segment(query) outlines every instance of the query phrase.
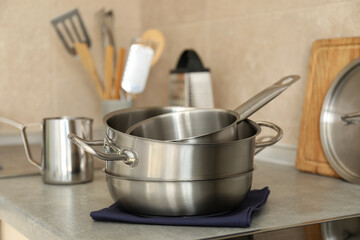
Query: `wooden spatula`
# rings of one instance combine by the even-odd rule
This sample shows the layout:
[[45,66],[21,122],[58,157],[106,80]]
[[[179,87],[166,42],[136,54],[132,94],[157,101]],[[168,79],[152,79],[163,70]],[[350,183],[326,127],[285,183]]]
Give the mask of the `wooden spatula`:
[[124,48],[119,48],[117,55],[116,70],[115,74],[114,93],[114,99],[120,99],[120,90],[122,77],[124,69],[125,50]]
[[85,70],[86,70],[93,80],[95,84],[98,94],[102,99],[103,97],[103,88],[99,77],[96,68],[94,61],[88,48],[87,44],[83,43],[74,43],[74,46],[76,53],[80,58],[80,60]]
[[105,84],[104,99],[111,99],[112,97],[112,88],[113,82],[114,62],[114,47],[110,45],[109,44],[106,48],[105,55],[105,78],[104,76]]

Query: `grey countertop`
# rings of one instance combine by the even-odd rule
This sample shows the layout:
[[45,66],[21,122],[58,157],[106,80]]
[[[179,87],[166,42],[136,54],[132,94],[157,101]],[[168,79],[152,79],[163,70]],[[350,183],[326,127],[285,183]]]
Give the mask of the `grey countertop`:
[[271,193],[267,203],[261,211],[256,213],[249,228],[225,228],[166,226],[96,222],[90,218],[89,213],[94,210],[99,210],[112,204],[112,200],[107,190],[104,175],[101,170],[96,170],[94,179],[91,183],[68,186],[59,186],[43,184],[39,175],[8,178],[0,179],[0,219],[6,222],[30,239],[182,239],[194,239],[224,237],[241,235],[247,232],[261,232],[326,221],[356,216],[360,216],[360,185],[356,185],[337,179],[299,172],[292,166],[269,163],[256,160],[257,169],[254,174],[253,189],[259,189],[269,185]]
[[[12,176],[26,175],[30,175],[39,174],[39,169],[31,164],[27,161],[25,151],[23,147],[15,145],[16,146],[0,146],[0,179]],[[33,156],[35,160],[40,160],[41,149],[40,145],[31,145],[31,151]]]

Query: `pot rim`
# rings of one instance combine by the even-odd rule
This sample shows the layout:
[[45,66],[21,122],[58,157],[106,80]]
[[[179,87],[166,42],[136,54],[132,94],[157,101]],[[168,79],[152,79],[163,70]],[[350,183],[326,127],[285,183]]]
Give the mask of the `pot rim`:
[[[165,141],[153,139],[146,138],[132,135],[122,132],[111,127],[109,125],[107,122],[109,119],[119,114],[119,113],[123,113],[140,111],[157,108],[158,109],[172,109],[174,108],[185,109],[185,111],[191,109],[191,107],[164,106],[166,107],[139,107],[131,108],[132,110],[127,109],[123,109],[112,112],[104,116],[103,121],[106,127],[117,134],[124,135],[127,137],[149,142],[153,142],[157,143],[175,145],[193,145],[191,146],[197,145],[201,146],[200,145],[204,146],[209,145],[209,146],[233,144],[236,143],[246,141],[255,137],[260,134],[261,130],[261,128],[258,123],[255,122],[249,119],[245,119],[240,122],[246,121],[254,127],[256,131],[256,133],[249,137],[241,139],[234,141],[221,142],[207,143],[192,143],[184,142],[178,141],[180,142]],[[106,132],[106,138],[111,139]],[[226,111],[230,111],[232,110],[227,110],[221,109],[219,110]],[[197,108],[192,108],[195,109]],[[240,123],[235,123],[238,124]]]
[[88,117],[78,116],[59,116],[57,117],[51,117],[43,118],[43,121],[61,120],[88,120],[92,122],[93,122],[93,119]]

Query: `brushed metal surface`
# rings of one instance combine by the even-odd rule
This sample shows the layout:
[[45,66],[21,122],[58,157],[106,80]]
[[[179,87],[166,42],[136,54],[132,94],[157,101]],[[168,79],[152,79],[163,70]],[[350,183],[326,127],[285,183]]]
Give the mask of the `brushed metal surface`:
[[[26,156],[29,162],[40,170],[44,183],[55,184],[74,184],[88,182],[92,180],[94,167],[93,157],[81,148],[72,143],[68,136],[69,133],[73,133],[85,139],[92,139],[92,124],[93,120],[89,118],[79,117],[73,117],[63,116],[65,117],[44,118],[42,124],[23,124],[8,118],[0,117],[0,122],[1,122],[19,129],[21,134],[25,150]],[[37,126],[42,130],[41,155],[36,161],[33,157],[28,138],[27,128],[31,126]]]
[[143,181],[119,177],[106,173],[106,178],[107,186],[112,197],[124,210],[140,214],[166,216],[182,216],[203,215],[219,213],[229,211],[237,207],[245,197],[251,187],[252,182],[253,170],[249,172],[225,178],[207,180],[189,181]]
[[[199,109],[187,111],[170,113],[157,116],[138,122],[129,128],[126,133],[131,135],[150,139],[166,141],[180,141],[190,143],[212,143],[226,141],[232,141],[237,139],[236,123],[239,117],[239,116],[236,112],[219,109]],[[211,138],[203,138],[203,136],[213,132],[217,132],[217,134],[211,135]]]
[[108,127],[106,140],[112,147],[107,149],[107,153],[109,157],[117,153],[122,153],[127,150],[131,150],[135,152],[138,159],[137,166],[133,168],[119,161],[106,161],[106,171],[111,174],[124,177],[128,177],[140,179],[165,180],[187,180],[206,179],[229,176],[240,173],[250,171],[253,167],[253,159],[255,147],[255,138],[260,132],[260,127],[253,122],[244,121],[240,125],[240,135],[243,139],[232,143],[214,144],[189,144],[170,142],[164,142],[144,139],[132,136],[115,130],[116,126]]
[[239,131],[239,135],[242,139],[234,142],[211,144],[192,144],[176,142],[165,142],[145,139],[136,137],[116,131],[112,127],[108,127],[107,134],[107,138],[113,145],[123,149],[133,149],[136,153],[138,157],[138,164],[135,168],[131,168],[120,162],[114,161],[106,161],[106,171],[111,174],[124,177],[128,177],[140,179],[175,180],[187,180],[210,179],[217,177],[224,177],[246,172],[250,171],[253,167],[254,150],[259,146],[255,143],[256,137],[261,131],[260,126],[251,120],[247,120],[240,123],[238,127]]
[[134,108],[125,109],[112,112],[104,116],[103,121],[104,125],[116,126],[116,130],[125,133],[129,127],[145,119],[164,114],[173,112],[177,112],[196,109],[197,108],[185,107],[136,107]]
[[[104,140],[94,141],[87,141],[80,138],[73,139],[75,143],[86,151],[106,161],[106,171],[112,175],[140,179],[144,180],[148,179],[155,180],[188,180],[210,179],[230,176],[241,173],[250,171],[253,167],[253,159],[255,148],[260,149],[273,144],[280,140],[282,133],[281,129],[274,124],[268,123],[261,123],[262,125],[276,129],[278,133],[272,140],[255,144],[255,138],[261,132],[260,125],[250,120],[242,121],[238,126],[238,132],[240,140],[232,142],[211,144],[193,144],[178,142],[167,142],[156,140],[141,138],[124,133],[128,127],[143,117],[155,113],[163,112],[171,110],[175,111],[182,108],[174,107],[159,107],[157,108],[140,108],[120,110],[109,114],[104,117],[104,122],[107,127],[106,136]],[[96,146],[105,148],[99,150]]]
[[93,120],[88,118],[74,117],[60,117],[58,118],[47,118],[43,120],[43,131],[41,171],[43,180],[45,183],[56,184],[74,184],[92,181],[94,168],[93,156],[87,153],[82,149],[73,144],[67,137],[69,133],[73,133],[86,139],[92,139],[92,124]]
[[358,121],[353,120],[349,120],[348,116],[352,116],[350,113],[360,112],[360,58],[349,64],[337,77],[333,82],[328,91],[324,100],[321,113],[320,122],[320,133],[322,146],[327,159],[332,167],[341,177],[350,182],[360,184],[360,149],[359,145],[360,137],[360,125]]
[[346,219],[342,220],[332,221],[324,223],[321,224],[321,228],[322,236],[324,240],[359,240],[360,238],[360,218],[349,218],[351,219]]
[[[256,136],[260,133],[261,129],[258,124],[250,120],[242,121],[238,126],[238,135],[240,140],[226,143],[206,144],[193,144],[178,142],[167,142],[137,137],[125,133],[126,129],[134,123],[127,120],[131,118],[132,110],[121,110],[105,116],[104,121],[107,127],[106,138],[112,145],[117,147],[112,152],[128,150],[134,150],[138,158],[138,166],[131,168],[120,162],[114,161],[106,161],[106,171],[111,174],[119,176],[141,179],[176,180],[185,180],[208,179],[216,177],[225,177],[249,171],[253,168],[253,161],[254,151],[257,146],[255,142]],[[152,112],[155,110],[159,111],[163,108],[150,108],[133,111],[138,115],[144,115],[148,111]],[[173,107],[174,110],[179,108]]]

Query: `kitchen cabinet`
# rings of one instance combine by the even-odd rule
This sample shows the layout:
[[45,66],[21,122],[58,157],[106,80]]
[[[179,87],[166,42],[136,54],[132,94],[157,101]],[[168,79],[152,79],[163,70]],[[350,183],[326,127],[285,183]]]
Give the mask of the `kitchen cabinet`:
[[3,240],[28,240],[28,239],[11,226],[5,222],[4,221],[0,221],[0,239]]

